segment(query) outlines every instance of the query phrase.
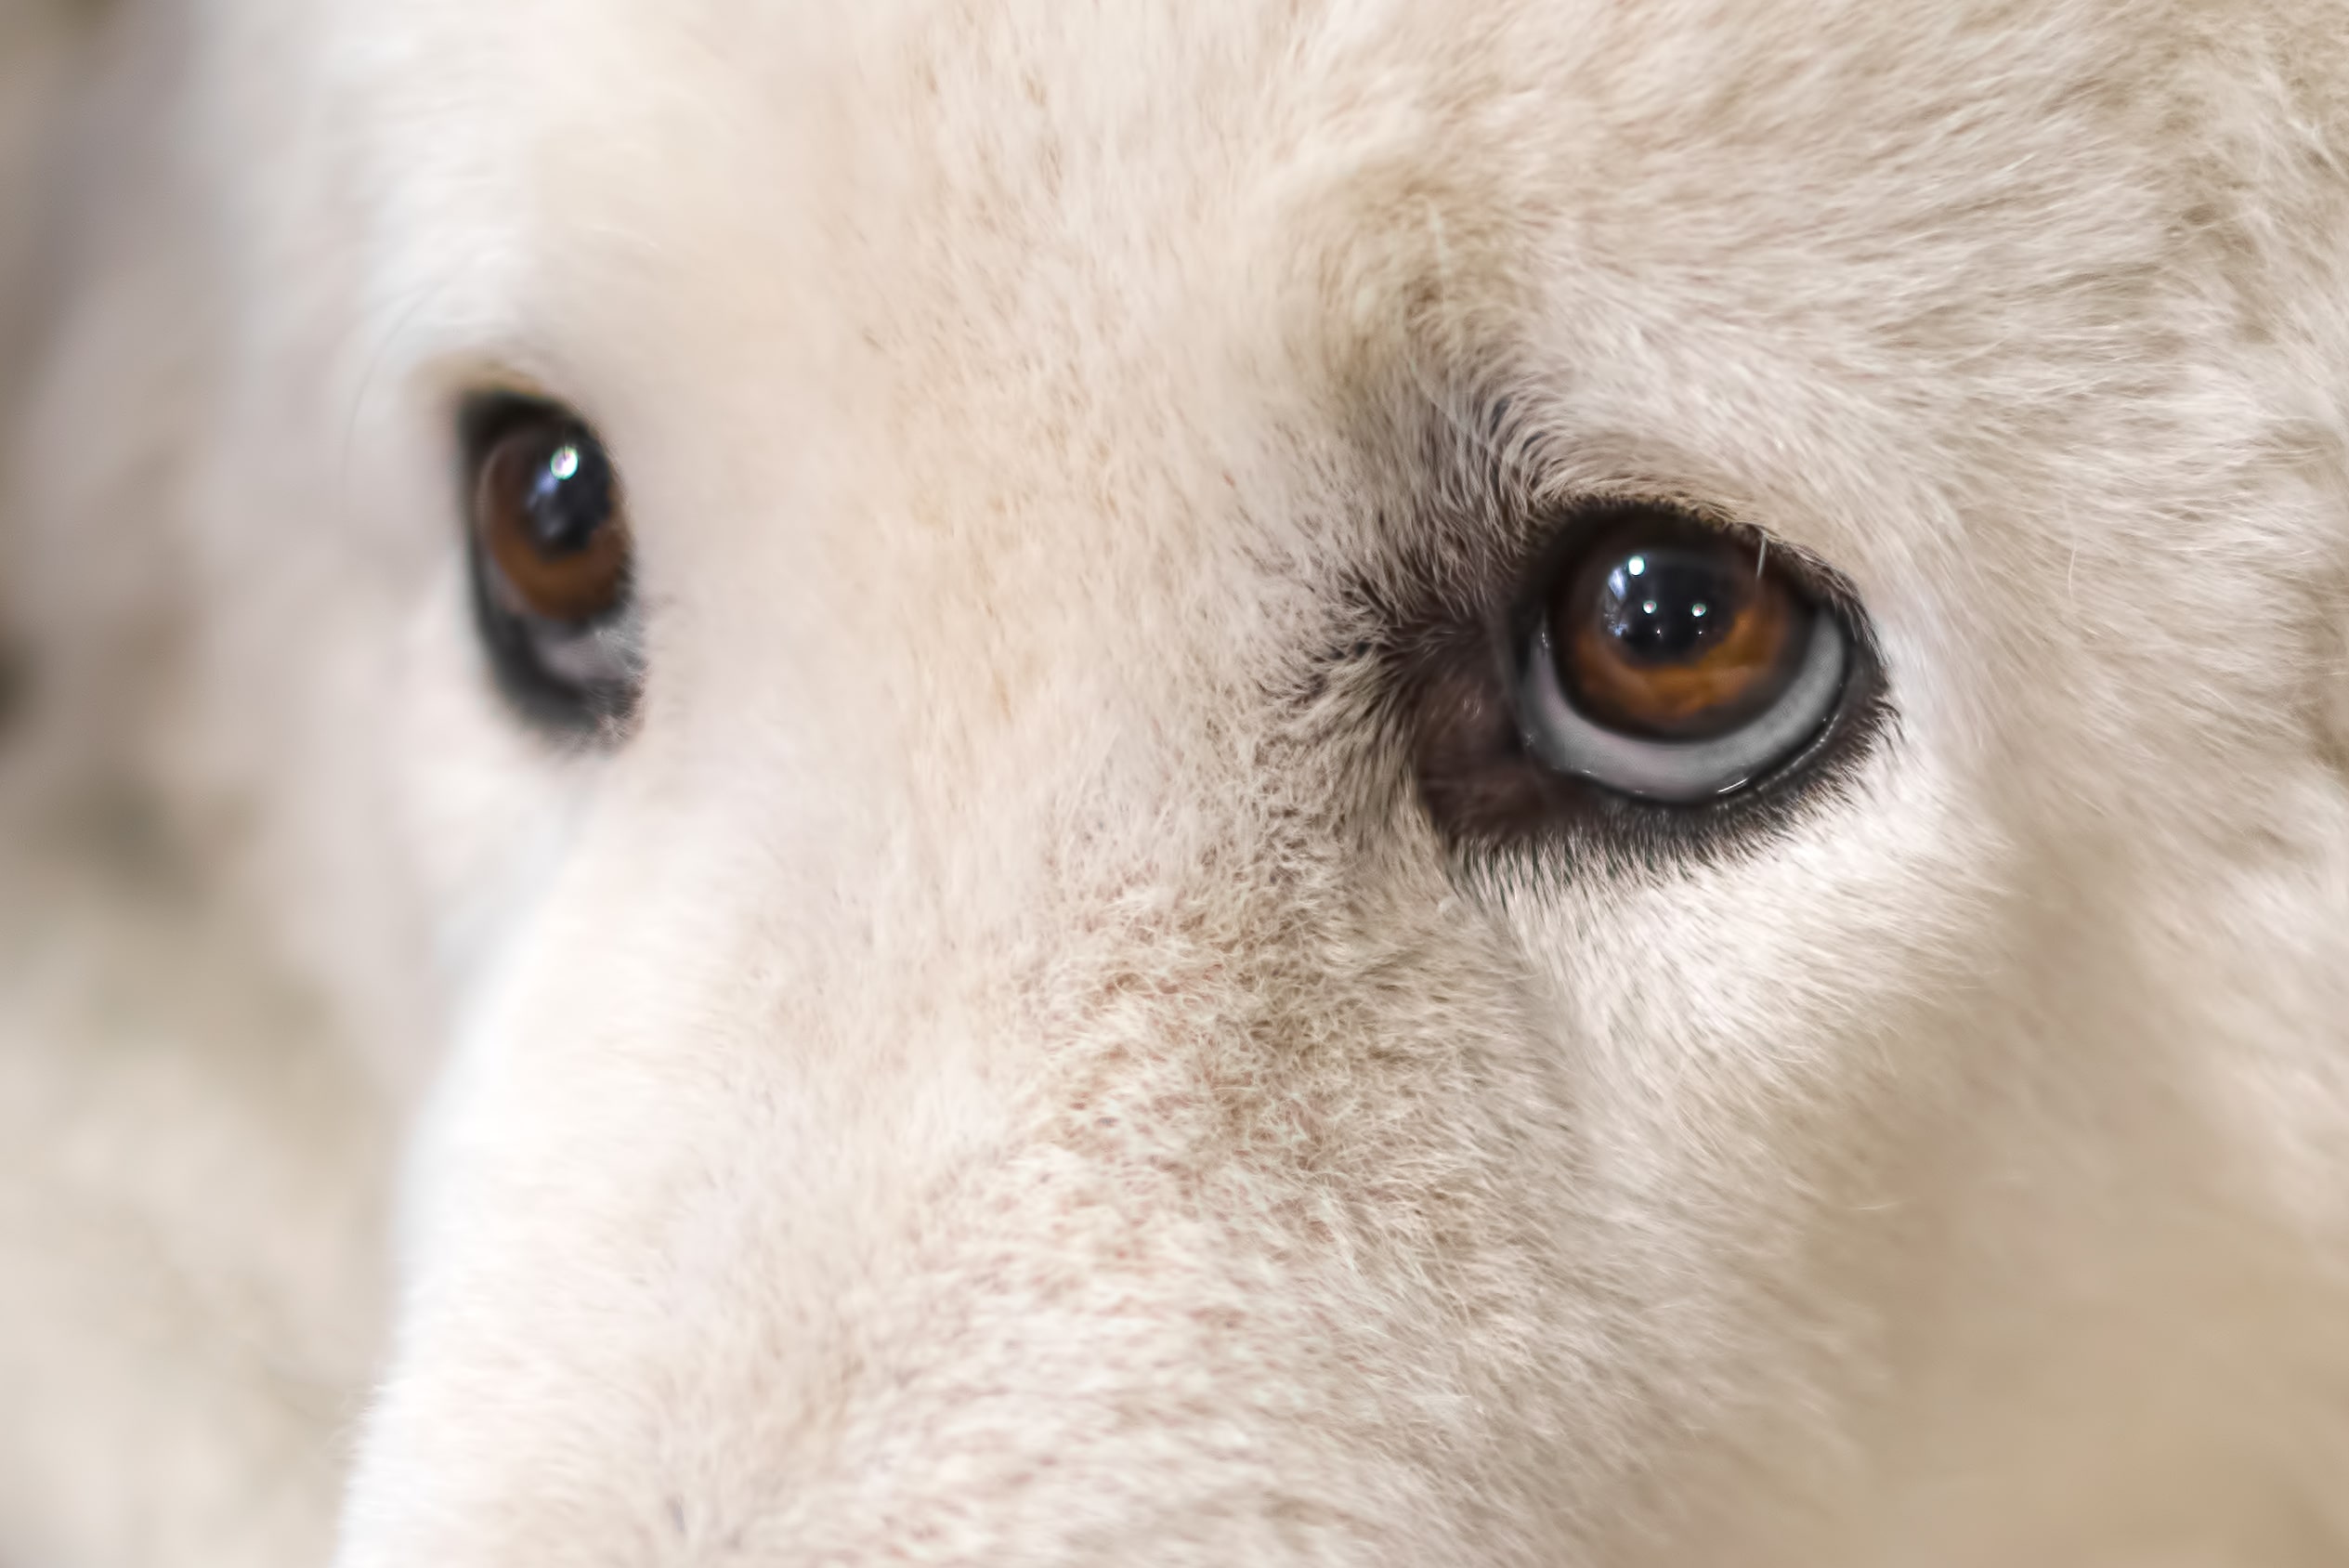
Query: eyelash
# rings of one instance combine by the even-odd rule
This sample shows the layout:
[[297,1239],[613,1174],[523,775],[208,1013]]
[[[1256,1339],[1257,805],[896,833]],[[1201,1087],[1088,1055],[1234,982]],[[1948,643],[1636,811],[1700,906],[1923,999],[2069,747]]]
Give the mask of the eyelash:
[[[1481,563],[1473,589],[1392,613],[1372,612],[1384,628],[1377,642],[1387,711],[1408,759],[1417,804],[1442,842],[1470,875],[1511,883],[1532,871],[1602,870],[1611,875],[1658,875],[1750,855],[1786,832],[1820,802],[1855,787],[1860,765],[1897,724],[1872,625],[1847,581],[1783,542],[1768,542],[1770,562],[1792,572],[1816,603],[1844,619],[1850,639],[1851,668],[1834,709],[1816,737],[1739,792],[1699,804],[1669,804],[1625,795],[1554,770],[1531,753],[1515,720],[1517,662],[1550,582],[1577,548],[1638,502],[1606,495],[1543,506],[1516,529],[1523,543]],[[1460,521],[1490,537],[1490,511]],[[1385,595],[1363,595],[1364,604],[1377,605]]]

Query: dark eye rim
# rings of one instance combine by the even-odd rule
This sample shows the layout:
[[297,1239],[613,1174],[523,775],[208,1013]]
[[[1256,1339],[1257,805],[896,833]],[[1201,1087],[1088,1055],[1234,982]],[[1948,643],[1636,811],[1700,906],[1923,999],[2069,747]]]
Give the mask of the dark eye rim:
[[638,612],[632,570],[613,608],[583,623],[555,622],[503,605],[491,584],[497,572],[475,515],[481,469],[500,443],[529,424],[544,420],[568,425],[603,449],[594,423],[573,407],[554,398],[502,389],[473,392],[456,409],[458,515],[465,543],[468,600],[477,634],[500,695],[525,719],[555,738],[608,743],[623,734],[635,718],[642,692],[641,674],[610,681],[573,681],[549,668],[542,650],[545,638],[608,635]]
[[1768,537],[1769,560],[1820,613],[1835,616],[1847,634],[1848,668],[1835,705],[1811,738],[1736,792],[1697,804],[1670,804],[1630,795],[1558,770],[1530,751],[1520,723],[1516,682],[1556,581],[1593,542],[1641,517],[1660,516],[1760,541],[1760,531],[1677,500],[1609,496],[1579,498],[1548,507],[1525,535],[1532,542],[1503,564],[1481,599],[1429,608],[1400,628],[1390,646],[1400,667],[1397,690],[1418,804],[1448,850],[1466,860],[1498,868],[1531,856],[1625,870],[1656,871],[1748,853],[1789,830],[1807,811],[1855,785],[1862,764],[1898,721],[1874,631],[1850,583],[1817,559]]

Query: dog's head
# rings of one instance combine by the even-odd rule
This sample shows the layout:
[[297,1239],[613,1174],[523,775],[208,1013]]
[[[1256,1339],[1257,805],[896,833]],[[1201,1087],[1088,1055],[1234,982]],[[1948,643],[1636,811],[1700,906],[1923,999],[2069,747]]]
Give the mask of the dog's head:
[[[168,761],[250,826],[242,861],[393,1080],[419,1094],[401,1235],[410,1282],[347,1517],[346,1566],[774,1562],[1481,1563],[2018,1560],[2223,1537],[2268,1560],[2341,1535],[2342,1177],[2349,1144],[2349,798],[2342,706],[2349,496],[2349,28],[2325,6],[1476,3],[753,6],[735,1],[250,4],[159,21],[153,56],[198,65],[125,109],[160,125],[156,198],[91,221],[124,242],[52,432],[146,385],[102,468],[174,551]],[[123,453],[169,451],[167,503]]]

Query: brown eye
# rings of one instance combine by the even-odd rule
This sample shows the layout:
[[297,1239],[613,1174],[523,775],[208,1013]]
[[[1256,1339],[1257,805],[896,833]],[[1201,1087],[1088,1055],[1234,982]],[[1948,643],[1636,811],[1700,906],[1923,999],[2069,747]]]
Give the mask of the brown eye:
[[602,443],[584,422],[558,405],[515,397],[477,401],[463,417],[469,490],[467,503],[476,620],[500,684],[525,712],[556,727],[593,732],[628,712],[635,698],[641,660],[633,594],[632,542],[620,483]]
[[522,421],[493,442],[479,464],[473,515],[477,537],[515,611],[564,622],[588,622],[611,612],[622,601],[627,586],[630,543],[610,465],[591,433],[573,422],[553,415]]
[[1680,739],[1716,736],[1748,723],[1779,698],[1796,672],[1813,612],[1747,542],[1713,532],[1635,526],[1601,542],[1564,581],[1549,606],[1552,650],[1560,681],[1580,711],[1599,722],[1629,734]]
[[1847,634],[1835,613],[1812,602],[1787,573],[1768,562],[1762,545],[1668,511],[1641,509],[1603,526],[1567,563],[1542,603],[1520,683],[1520,717],[1530,747],[1550,765],[1634,795],[1688,804],[1733,791],[1803,747],[1832,717],[1848,660]]

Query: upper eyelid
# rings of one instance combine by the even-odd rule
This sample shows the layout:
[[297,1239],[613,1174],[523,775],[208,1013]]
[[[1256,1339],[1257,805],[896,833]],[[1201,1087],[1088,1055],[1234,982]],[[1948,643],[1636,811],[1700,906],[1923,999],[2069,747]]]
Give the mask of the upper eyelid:
[[1608,507],[1657,506],[1728,531],[1766,540],[1772,554],[1788,549],[1796,577],[1826,601],[1847,610],[1858,602],[1847,577],[1797,540],[1797,530],[1773,526],[1778,507],[1694,453],[1625,429],[1582,426],[1559,393],[1544,388],[1540,378],[1493,375],[1448,402],[1423,386],[1416,396],[1443,431],[1437,465],[1445,477],[1439,486],[1483,516],[1488,528],[1507,518],[1525,519],[1534,537],[1502,527],[1503,538],[1482,540],[1505,553],[1536,550],[1561,522]]
[[594,432],[594,425],[561,399],[528,391],[489,388],[469,392],[457,402],[451,422],[456,437],[458,459],[469,469],[479,462],[500,438],[529,418],[552,415]]

